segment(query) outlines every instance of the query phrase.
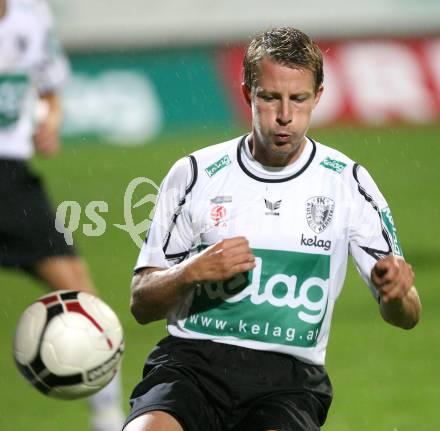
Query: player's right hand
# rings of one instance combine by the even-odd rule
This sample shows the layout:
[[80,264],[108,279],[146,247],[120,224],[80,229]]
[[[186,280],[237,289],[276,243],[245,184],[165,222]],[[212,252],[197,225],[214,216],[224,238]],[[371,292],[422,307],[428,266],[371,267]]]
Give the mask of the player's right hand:
[[230,278],[237,274],[252,270],[255,266],[255,258],[250,247],[247,239],[241,235],[233,238],[224,239],[207,248],[197,255],[189,259],[186,263],[186,271],[188,282],[193,283],[208,281],[216,281],[225,280]]

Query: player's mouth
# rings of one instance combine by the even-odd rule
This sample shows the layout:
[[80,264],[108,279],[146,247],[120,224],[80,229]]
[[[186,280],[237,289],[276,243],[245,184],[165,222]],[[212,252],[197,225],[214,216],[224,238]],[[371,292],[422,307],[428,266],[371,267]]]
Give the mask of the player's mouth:
[[276,143],[285,143],[289,142],[291,135],[286,133],[276,133],[275,135],[275,139]]

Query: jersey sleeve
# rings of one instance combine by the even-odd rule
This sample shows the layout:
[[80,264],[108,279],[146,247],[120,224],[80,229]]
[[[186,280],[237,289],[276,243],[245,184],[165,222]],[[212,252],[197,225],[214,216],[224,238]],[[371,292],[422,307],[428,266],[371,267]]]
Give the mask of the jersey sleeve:
[[153,219],[135,266],[135,272],[146,267],[168,268],[181,261],[187,257],[193,244],[193,231],[190,217],[187,209],[191,197],[190,192],[196,180],[196,174],[195,159],[190,156],[177,161],[161,184],[154,211]]
[[363,279],[369,287],[374,297],[378,300],[378,295],[377,290],[371,282],[371,271],[376,262],[383,257],[390,255],[403,256],[402,250],[398,239],[396,230],[390,209],[385,199],[372,178],[364,168],[356,164],[353,168],[354,185],[353,196],[353,203],[349,234],[349,250],[354,260],[357,269]]
[[63,50],[57,34],[55,30],[55,23],[50,9],[45,1],[39,0],[36,4],[37,15],[42,24],[43,38],[41,50],[42,51],[41,60],[36,71],[35,78],[35,82],[37,89],[40,94],[55,92],[59,91],[68,79],[70,71],[69,62]]

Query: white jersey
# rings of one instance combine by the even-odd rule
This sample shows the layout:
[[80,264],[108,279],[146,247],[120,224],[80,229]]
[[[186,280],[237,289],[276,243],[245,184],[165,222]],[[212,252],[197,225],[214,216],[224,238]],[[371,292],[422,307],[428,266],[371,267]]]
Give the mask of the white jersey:
[[248,239],[256,259],[256,266],[253,271],[223,282],[210,282],[198,287],[167,316],[167,330],[176,337],[202,339],[292,355],[303,361],[320,365],[324,364],[332,314],[335,302],[341,291],[346,273],[348,253],[352,255],[357,268],[377,300],[378,295],[370,279],[371,269],[379,258],[389,254],[402,255],[388,205],[367,171],[339,152],[309,139],[301,156],[295,163],[283,168],[267,168],[255,161],[251,155],[246,136],[225,143],[202,149],[176,162],[162,183],[151,227],[134,270],[146,267],[167,268],[221,239],[241,235]]
[[31,139],[34,127],[35,95],[57,91],[64,82],[68,74],[68,64],[57,40],[53,28],[53,20],[45,0],[6,0],[6,13],[0,20],[0,158],[25,159],[30,158],[34,151]]

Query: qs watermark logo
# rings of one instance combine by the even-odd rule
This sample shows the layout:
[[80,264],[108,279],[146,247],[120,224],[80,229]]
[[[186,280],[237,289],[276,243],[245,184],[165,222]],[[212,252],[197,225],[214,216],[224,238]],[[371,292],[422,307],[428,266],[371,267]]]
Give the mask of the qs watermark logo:
[[[158,185],[152,180],[146,177],[137,177],[130,182],[125,191],[123,201],[123,208],[124,224],[113,224],[114,227],[122,230],[128,233],[135,244],[141,249],[147,231],[152,223],[153,215],[159,189]],[[55,224],[56,230],[64,235],[65,240],[67,244],[73,245],[73,233],[77,231],[80,227],[82,209],[80,204],[76,201],[63,201],[58,205],[56,213]],[[107,202],[103,201],[91,201],[84,207],[84,214],[89,222],[82,224],[82,231],[84,235],[94,237],[100,236],[104,234],[107,228],[107,223],[102,214],[109,212],[109,206]],[[135,223],[133,216],[133,209],[145,206],[149,205],[150,209],[146,217],[140,223]],[[153,189],[153,193],[148,193],[135,202],[133,202],[137,188],[142,185],[146,185]]]

